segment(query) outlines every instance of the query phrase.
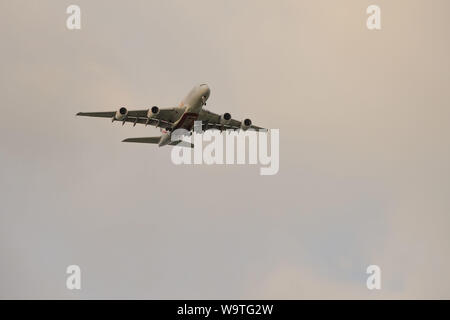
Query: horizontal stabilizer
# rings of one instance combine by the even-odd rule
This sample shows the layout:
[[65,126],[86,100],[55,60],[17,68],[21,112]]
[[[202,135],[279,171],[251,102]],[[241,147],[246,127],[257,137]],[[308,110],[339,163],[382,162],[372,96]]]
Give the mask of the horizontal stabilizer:
[[160,141],[161,137],[159,136],[155,137],[148,137],[132,138],[128,138],[123,140],[122,142],[128,142],[143,143],[154,144],[158,144]]
[[184,141],[179,141],[181,142],[175,141],[168,144],[170,145],[174,145],[187,148],[194,148],[194,144]]

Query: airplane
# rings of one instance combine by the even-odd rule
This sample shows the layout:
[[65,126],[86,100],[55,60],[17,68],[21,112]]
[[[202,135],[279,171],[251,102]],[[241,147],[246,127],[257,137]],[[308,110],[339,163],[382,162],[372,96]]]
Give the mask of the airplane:
[[171,134],[177,129],[184,129],[191,133],[194,128],[194,121],[202,121],[202,130],[206,130],[214,128],[221,131],[226,130],[246,130],[250,129],[268,131],[266,129],[259,127],[253,125],[251,120],[247,118],[242,121],[233,120],[229,112],[220,115],[216,114],[203,108],[210,95],[210,87],[206,84],[201,84],[194,87],[182,101],[178,107],[162,108],[155,106],[146,109],[136,110],[129,110],[125,107],[120,107],[118,111],[95,112],[79,112],[76,116],[81,116],[109,118],[113,121],[121,121],[123,126],[127,122],[133,123],[133,127],[137,124],[152,125],[160,128],[162,135],[153,137],[128,138],[123,140],[123,142],[128,142],[156,144],[160,147],[167,145],[176,145],[188,147],[193,147],[193,145],[184,141],[172,141]]

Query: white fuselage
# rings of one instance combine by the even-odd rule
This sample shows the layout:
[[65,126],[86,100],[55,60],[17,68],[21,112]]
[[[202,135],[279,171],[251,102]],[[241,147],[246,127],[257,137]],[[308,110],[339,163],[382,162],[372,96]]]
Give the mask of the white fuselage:
[[[179,118],[175,122],[172,131],[178,129],[184,129],[190,131],[193,129],[194,123],[197,120],[202,109],[210,95],[210,89],[207,84],[202,84],[193,88],[188,94],[181,102],[178,107],[184,111]],[[170,143],[170,132],[166,132],[161,138],[159,145],[162,146]]]
[[189,130],[191,130],[193,126],[193,122],[197,119],[210,94],[210,89],[207,84],[202,84],[193,88],[183,100],[180,104],[180,107],[184,109],[184,111],[180,118],[176,121],[174,128],[183,128]]

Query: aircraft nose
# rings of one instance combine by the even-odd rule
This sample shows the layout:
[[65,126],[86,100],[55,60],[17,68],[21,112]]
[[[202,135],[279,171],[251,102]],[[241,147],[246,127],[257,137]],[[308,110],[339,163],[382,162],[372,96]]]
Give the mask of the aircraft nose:
[[208,85],[206,84],[202,84],[201,87],[202,91],[202,95],[208,97],[209,97],[210,93],[210,89]]

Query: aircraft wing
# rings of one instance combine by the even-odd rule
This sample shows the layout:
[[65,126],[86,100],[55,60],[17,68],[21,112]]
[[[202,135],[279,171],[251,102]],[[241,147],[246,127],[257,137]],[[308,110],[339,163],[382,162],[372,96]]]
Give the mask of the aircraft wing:
[[125,118],[123,119],[116,119],[116,111],[96,112],[80,112],[75,115],[79,116],[95,117],[104,118],[108,118],[114,121],[118,121],[123,123],[128,122],[133,123],[133,125],[140,124],[151,125],[164,128],[171,128],[177,117],[178,111],[174,108],[163,108],[159,109],[159,113],[155,115],[152,115],[149,119],[148,114],[149,109],[135,110],[129,110]]
[[[200,113],[198,120],[201,120],[203,123],[204,130],[211,128],[215,128],[221,130],[234,130],[241,129],[242,122],[234,119],[230,119],[230,121],[225,124],[221,124],[220,121],[221,116],[217,114],[207,110],[203,109]],[[260,130],[267,131],[267,129],[256,126],[252,124],[249,127],[249,129]]]

